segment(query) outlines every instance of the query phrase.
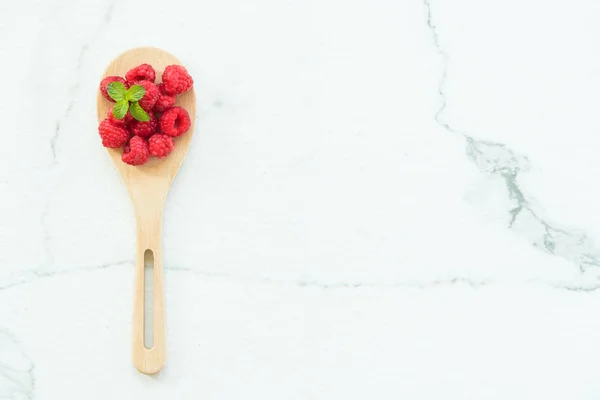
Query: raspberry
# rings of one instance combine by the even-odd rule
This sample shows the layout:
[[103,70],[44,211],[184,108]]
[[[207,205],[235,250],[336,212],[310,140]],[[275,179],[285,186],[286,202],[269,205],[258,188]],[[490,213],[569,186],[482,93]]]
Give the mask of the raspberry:
[[149,159],[150,155],[148,147],[146,140],[138,136],[133,136],[128,145],[124,147],[124,152],[122,155],[122,161],[128,164],[133,165],[142,165]]
[[115,81],[118,81],[124,84],[127,89],[128,85],[126,81],[122,78],[118,76],[108,76],[101,81],[100,86],[100,90],[103,96],[104,97],[110,101],[115,102],[112,98],[108,95],[107,88],[109,84]]
[[158,112],[163,112],[168,109],[174,105],[176,100],[175,96],[173,96],[165,94],[160,94],[154,106],[153,111]]
[[138,66],[129,70],[126,74],[126,80],[131,84],[137,83],[142,80],[147,80],[151,82],[155,81],[156,74],[154,69],[151,65],[147,64],[142,64]]
[[167,156],[174,148],[174,143],[173,139],[169,136],[164,134],[155,134],[150,137],[148,141],[149,143],[149,150],[151,155],[160,158]]
[[165,93],[172,95],[184,93],[191,88],[193,84],[193,80],[192,78],[184,67],[179,65],[171,65],[166,67],[163,73],[162,77],[162,81],[164,85],[164,89]]
[[100,124],[98,130],[100,135],[102,139],[102,143],[104,147],[113,148],[117,148],[122,146],[126,143],[130,136],[127,130],[123,126],[115,125],[108,119],[104,119]]
[[139,105],[146,111],[147,111],[149,114],[157,101],[160,95],[160,91],[155,84],[147,80],[143,80],[136,83],[138,85],[143,86],[146,90],[145,94],[139,102]]
[[130,124],[128,124],[130,130],[132,134],[142,137],[147,138],[153,134],[157,131],[158,123],[153,113],[149,113],[150,120],[145,122],[139,121],[134,119]]
[[160,119],[160,127],[162,132],[170,136],[176,137],[181,135],[189,129],[191,125],[191,121],[190,117],[188,113],[184,108],[180,107],[172,107],[163,113]]
[[128,110],[124,118],[120,120],[115,118],[113,114],[113,105],[109,110],[107,114],[108,118],[111,122],[113,125],[122,126],[124,127],[130,123],[135,119],[133,117]]

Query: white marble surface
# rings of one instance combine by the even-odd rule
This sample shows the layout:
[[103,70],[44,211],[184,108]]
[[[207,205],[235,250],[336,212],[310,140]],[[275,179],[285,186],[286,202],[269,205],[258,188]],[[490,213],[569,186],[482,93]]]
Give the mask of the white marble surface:
[[[28,0],[0,3],[0,54],[4,93],[0,98],[3,137],[0,162],[0,399],[241,399],[597,399],[600,392],[600,202],[600,121],[596,116],[600,107],[600,4],[597,0],[523,1],[436,0],[186,1],[97,1]],[[154,378],[139,374],[130,363],[130,345],[134,236],[133,207],[96,134],[95,91],[104,66],[124,49],[144,45],[163,47],[181,58],[195,78],[199,104],[196,137],[166,203],[164,229],[168,359],[164,372]]]

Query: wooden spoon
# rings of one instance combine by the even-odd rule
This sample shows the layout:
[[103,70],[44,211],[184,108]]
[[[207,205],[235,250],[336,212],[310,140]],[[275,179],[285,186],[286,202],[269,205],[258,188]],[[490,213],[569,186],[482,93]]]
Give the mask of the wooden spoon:
[[[177,97],[176,105],[183,107],[188,111],[191,119],[191,126],[188,132],[175,139],[175,149],[164,159],[151,158],[146,164],[137,167],[126,164],[121,160],[122,149],[107,149],[128,190],[135,209],[137,229],[137,259],[135,269],[135,281],[133,327],[133,363],[141,373],[152,374],[159,372],[164,364],[166,355],[165,344],[165,330],[161,236],[161,228],[164,202],[171,184],[187,152],[193,134],[195,121],[195,94],[193,89]],[[166,65],[181,64],[174,56],[160,49],[147,47],[133,49],[123,53],[109,64],[102,78],[113,75],[124,77],[128,70],[143,63],[151,64],[155,68],[158,84]],[[144,257],[147,250],[152,251],[154,263],[153,276],[154,282],[153,310],[153,347],[147,348],[144,343]],[[114,103],[107,100],[98,91],[97,104],[98,121],[103,120]]]

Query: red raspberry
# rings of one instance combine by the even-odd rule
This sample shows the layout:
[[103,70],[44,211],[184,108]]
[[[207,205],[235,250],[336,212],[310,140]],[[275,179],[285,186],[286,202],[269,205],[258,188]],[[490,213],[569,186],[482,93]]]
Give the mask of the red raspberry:
[[138,66],[129,70],[126,74],[126,80],[131,84],[137,83],[142,80],[147,80],[151,82],[155,81],[156,74],[154,69],[151,65],[147,64],[142,64]]
[[107,88],[109,84],[115,81],[118,81],[124,84],[127,89],[128,85],[126,81],[122,78],[118,76],[108,76],[101,81],[100,86],[100,90],[103,96],[104,97],[110,101],[115,102],[112,98],[108,95]]
[[133,117],[128,110],[124,118],[120,120],[115,118],[113,114],[113,105],[109,110],[107,114],[109,119],[113,125],[115,125],[120,126],[118,125],[124,126],[130,123],[135,119]]
[[133,165],[141,165],[145,163],[149,159],[150,155],[148,147],[146,140],[138,136],[133,136],[130,141],[128,145],[124,147],[124,152],[122,155],[122,161],[128,164]]
[[163,112],[168,109],[174,105],[176,100],[175,96],[173,96],[165,94],[160,94],[157,101],[154,106],[153,111],[158,112]]
[[128,124],[130,130],[132,134],[142,137],[147,138],[153,134],[157,131],[158,123],[156,118],[151,111],[149,114],[150,120],[145,122],[140,121],[133,119],[133,121]]
[[149,145],[149,150],[151,155],[160,158],[167,156],[174,148],[174,143],[173,139],[169,136],[164,134],[154,134],[148,139]]
[[162,77],[162,81],[164,85],[164,89],[165,93],[172,95],[184,93],[191,88],[193,84],[193,80],[185,68],[185,67],[178,65],[171,65],[166,67],[163,73]]
[[104,119],[100,124],[98,130],[100,135],[102,139],[102,143],[104,147],[113,148],[117,148],[122,146],[126,143],[130,136],[128,131],[122,126],[112,124],[109,119]]
[[140,81],[135,84],[142,86],[146,89],[145,94],[139,102],[139,105],[146,111],[147,111],[149,114],[156,103],[160,95],[160,92],[156,85],[150,81],[144,80],[145,81]]
[[160,127],[162,132],[170,136],[177,137],[183,134],[189,129],[191,125],[191,121],[190,117],[188,113],[184,108],[180,107],[172,107],[163,113],[160,119]]

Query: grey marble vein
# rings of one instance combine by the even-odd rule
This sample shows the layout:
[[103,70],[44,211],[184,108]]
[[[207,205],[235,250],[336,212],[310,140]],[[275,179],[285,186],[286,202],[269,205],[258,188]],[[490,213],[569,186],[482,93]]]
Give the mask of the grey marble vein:
[[34,399],[35,385],[34,365],[32,361],[23,351],[20,346],[18,341],[12,333],[5,329],[0,329],[0,399],[21,400],[30,399]]
[[501,176],[505,184],[508,195],[514,206],[509,211],[510,215],[509,228],[526,237],[536,247],[546,252],[568,260],[578,265],[583,273],[590,267],[600,267],[600,251],[585,233],[569,228],[563,228],[541,216],[541,211],[535,209],[528,197],[521,189],[518,183],[518,176],[529,168],[529,163],[526,157],[517,154],[502,144],[480,141],[476,141],[471,138],[467,138],[468,147],[466,152],[483,173]]
[[316,281],[301,281],[296,284],[302,287],[315,287],[325,289],[344,289],[367,288],[412,288],[423,289],[432,288],[440,286],[463,285],[466,285],[472,288],[478,288],[487,285],[488,282],[481,280],[477,280],[461,277],[454,277],[456,278],[439,279],[423,282],[391,282],[386,284],[370,283],[333,283],[329,284]]
[[[441,104],[435,114],[435,121],[447,131],[464,137],[466,142],[466,153],[482,173],[498,176],[504,181],[507,195],[513,204],[512,208],[508,210],[509,216],[508,228],[522,235],[535,247],[549,254],[557,256],[567,260],[578,266],[584,274],[589,267],[600,267],[600,250],[585,233],[575,229],[562,227],[561,225],[543,217],[539,207],[534,207],[532,199],[521,187],[518,179],[521,173],[526,171],[531,167],[527,157],[519,154],[503,144],[476,139],[468,134],[455,129],[442,119],[447,106],[445,87],[447,76],[449,57],[441,45],[436,25],[433,20],[431,0],[424,0],[427,24],[432,34],[434,45],[443,62],[442,71],[438,86],[438,92]],[[583,290],[595,290],[599,285],[586,286]]]
[[133,262],[130,260],[123,260],[87,267],[78,267],[55,271],[48,271],[32,270],[26,271],[25,275],[21,279],[5,284],[0,284],[0,291],[23,285],[42,278],[49,278],[77,272],[87,272],[110,268],[108,267],[118,266]]
[[[467,286],[473,289],[482,288],[498,282],[492,280],[476,279],[460,276],[428,280],[402,281],[391,281],[386,283],[374,282],[324,282],[316,280],[301,279],[290,281],[258,276],[237,276],[232,274],[199,270],[183,266],[165,266],[165,271],[187,273],[213,279],[224,279],[241,282],[294,286],[302,288],[339,289],[366,289],[370,288],[393,289],[428,289],[446,286]],[[0,284],[0,293],[5,290],[21,286],[42,279],[53,278],[73,273],[85,273],[127,265],[134,265],[134,260],[123,260],[87,267],[77,267],[56,271],[41,271],[31,270],[19,280],[4,284]],[[600,284],[575,285],[570,282],[549,283],[540,279],[530,279],[523,283],[572,291],[589,292],[600,289]]]
[[[467,285],[473,288],[478,288],[489,284],[489,282],[462,277],[453,277],[445,279],[438,279],[430,281],[416,282],[395,282],[385,283],[363,282],[322,282],[315,280],[282,281],[266,277],[240,277],[225,273],[203,271],[181,266],[165,266],[166,271],[189,273],[209,278],[220,278],[246,282],[272,284],[279,284],[296,286],[301,287],[315,287],[323,289],[347,289],[370,288],[429,288],[447,285]],[[91,272],[103,269],[120,266],[127,264],[133,264],[133,260],[122,260],[99,265],[87,267],[79,267],[71,268],[59,271],[28,271],[28,274],[20,280],[2,285],[0,285],[0,292],[4,290],[24,285],[28,283],[42,279],[56,277],[72,273]]]
[[[80,86],[79,79],[85,56],[89,49],[90,45],[100,36],[102,32],[108,25],[112,19],[116,0],[112,0],[109,4],[100,25],[95,31],[88,42],[83,44],[79,51],[75,68],[73,75],[75,79],[69,90],[69,96],[71,99],[75,98]],[[62,116],[56,121],[52,135],[50,139],[51,162],[49,166],[50,170],[56,166],[58,161],[56,148],[62,127],[63,122],[69,118],[74,106],[74,100],[70,100]],[[45,252],[47,259],[47,265],[51,266],[54,265],[54,257],[52,253],[50,241],[51,240],[46,221],[50,207],[48,199],[40,217],[40,222],[43,232],[43,240]],[[56,13],[58,9],[54,9],[51,13]]]
[[[90,39],[80,47],[77,58],[76,64],[73,75],[76,79],[75,80],[69,89],[69,98],[74,98],[80,86],[79,76],[80,77],[84,59],[92,43],[95,42],[102,32],[108,25],[111,22],[114,11],[116,0],[112,0],[109,4],[103,16],[102,22],[98,28],[93,33]],[[61,118],[56,122],[53,134],[50,140],[50,145],[53,165],[57,162],[56,155],[56,145],[61,129],[62,121],[67,120],[74,106],[74,101],[70,100]]]

